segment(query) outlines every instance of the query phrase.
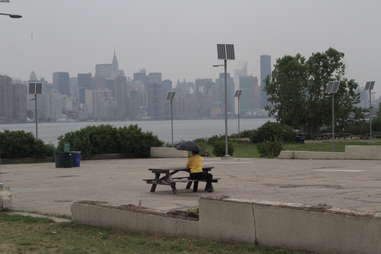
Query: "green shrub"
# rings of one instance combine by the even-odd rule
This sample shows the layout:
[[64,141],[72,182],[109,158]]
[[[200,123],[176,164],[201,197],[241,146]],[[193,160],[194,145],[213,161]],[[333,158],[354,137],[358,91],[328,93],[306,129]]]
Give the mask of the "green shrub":
[[149,132],[144,132],[136,125],[131,125],[127,127],[116,128],[110,125],[101,125],[97,126],[89,126],[85,128],[65,134],[64,136],[59,137],[58,151],[63,151],[64,144],[66,143],[70,144],[71,151],[81,151],[82,156],[85,158],[97,154],[121,153],[131,158],[145,158],[150,156],[150,147],[157,146],[161,146],[164,144],[155,136]]
[[[213,154],[218,157],[222,157],[225,156],[225,143],[222,139],[222,141],[216,141],[216,142],[212,144],[213,148]],[[233,156],[234,150],[233,146],[230,142],[228,146],[228,151],[229,155]]]
[[271,122],[267,122],[255,131],[253,133],[250,139],[252,143],[258,143],[269,142],[278,141],[287,143],[291,143],[295,142],[296,135],[292,128],[289,126],[277,123]]
[[225,140],[225,136],[221,135],[217,135],[213,136],[207,139],[208,144],[212,145],[210,146],[215,146],[215,144],[222,142]]
[[5,130],[4,132],[0,132],[0,158],[8,159],[23,158],[43,158],[52,157],[54,153],[54,146],[44,144],[44,142],[35,138],[32,134],[24,131],[11,131]]
[[257,147],[259,153],[261,157],[270,158],[276,158],[274,157],[280,156],[279,155],[283,148],[282,144],[280,142],[272,141],[270,142],[266,142],[258,144]]

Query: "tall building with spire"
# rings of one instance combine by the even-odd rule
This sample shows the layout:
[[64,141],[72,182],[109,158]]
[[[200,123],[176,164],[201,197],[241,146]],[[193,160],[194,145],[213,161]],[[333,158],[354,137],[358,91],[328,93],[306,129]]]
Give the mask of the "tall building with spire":
[[114,53],[112,63],[112,77],[114,78],[118,77],[120,72],[119,67],[118,59],[116,55],[116,54],[115,50]]
[[110,79],[114,79],[119,76],[121,72],[119,69],[119,65],[117,55],[116,57],[116,52],[114,51],[113,59],[111,64],[97,64],[95,68],[95,77],[98,78]]

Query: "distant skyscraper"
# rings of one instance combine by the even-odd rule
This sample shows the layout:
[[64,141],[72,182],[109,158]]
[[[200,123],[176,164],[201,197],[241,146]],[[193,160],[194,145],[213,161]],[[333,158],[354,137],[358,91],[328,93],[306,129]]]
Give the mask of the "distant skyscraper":
[[[225,110],[225,80],[224,82],[225,75],[224,73],[220,73],[219,77],[220,78],[216,80],[216,86],[217,90],[216,94],[221,113],[221,115],[224,114]],[[233,114],[235,113],[234,97],[235,87],[233,78],[230,75],[230,73],[227,73],[227,87],[228,91],[227,96],[228,104],[227,102],[228,113]]]
[[267,101],[267,95],[263,89],[265,88],[266,84],[266,79],[270,77],[272,72],[271,69],[271,56],[269,55],[261,55],[260,58],[260,66],[261,78],[261,86],[260,86],[262,93],[262,101],[261,106],[263,107],[266,105]]
[[92,74],[90,73],[80,73],[77,75],[78,83],[79,95],[79,99],[80,103],[85,104],[85,90],[87,89],[91,89],[92,87]]
[[111,64],[97,64],[95,68],[95,77],[97,78],[112,79],[116,78],[119,74],[120,73],[118,60],[115,51],[114,54],[113,59]]
[[33,70],[30,75],[30,79],[28,80],[33,81],[38,81],[38,79],[36,74]]
[[260,107],[261,101],[261,95],[259,92],[258,80],[257,77],[249,76],[241,76],[239,79],[240,88],[242,91],[241,99],[240,104],[240,110],[242,115],[251,116],[253,115],[254,111]]
[[115,78],[118,76],[119,76],[120,73],[118,60],[116,54],[115,50],[114,53],[114,54],[112,62],[112,77]]
[[26,120],[26,114],[27,108],[26,110],[27,96],[27,87],[22,84],[14,84],[11,78],[7,76],[0,75],[0,122],[22,122]]
[[57,72],[53,73],[53,84],[56,89],[62,94],[69,96],[71,95],[70,90],[70,77],[68,72]]
[[138,81],[145,82],[147,77],[146,74],[146,70],[144,69],[138,72],[133,74],[133,81]]

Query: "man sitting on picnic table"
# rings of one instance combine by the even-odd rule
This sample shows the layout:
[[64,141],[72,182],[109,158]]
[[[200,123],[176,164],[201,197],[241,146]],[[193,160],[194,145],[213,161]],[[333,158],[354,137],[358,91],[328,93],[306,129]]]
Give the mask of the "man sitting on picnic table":
[[190,179],[193,180],[202,180],[206,181],[206,185],[205,190],[208,192],[213,192],[212,179],[213,181],[213,175],[207,172],[203,172],[204,163],[204,159],[199,154],[199,152],[193,151],[192,152],[192,156],[188,157],[187,168],[190,172]]

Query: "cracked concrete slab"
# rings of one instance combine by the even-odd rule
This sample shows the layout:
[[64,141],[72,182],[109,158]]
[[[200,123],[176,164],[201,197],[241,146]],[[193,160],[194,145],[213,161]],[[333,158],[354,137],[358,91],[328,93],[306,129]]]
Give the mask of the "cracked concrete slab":
[[70,215],[70,206],[74,201],[89,200],[105,201],[112,205],[134,204],[166,211],[176,208],[184,209],[198,206],[199,197],[205,195],[224,195],[232,198],[278,202],[299,203],[310,205],[325,204],[329,206],[363,212],[381,213],[381,161],[316,160],[238,159],[222,160],[218,158],[206,158],[206,164],[215,166],[212,173],[221,179],[219,183],[215,185],[216,192],[212,194],[202,192],[194,193],[185,190],[185,184],[178,184],[179,193],[174,196],[168,186],[159,186],[156,193],[149,193],[150,186],[141,180],[153,176],[147,169],[151,167],[176,167],[185,165],[185,159],[142,159],[87,161],[82,162],[81,168],[56,169],[53,163],[9,165],[0,165],[0,172],[8,172],[0,175],[0,181],[11,188],[13,197],[13,207],[17,210],[47,214]]

